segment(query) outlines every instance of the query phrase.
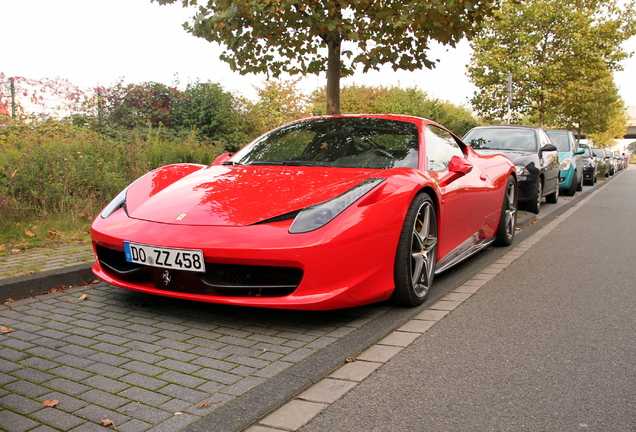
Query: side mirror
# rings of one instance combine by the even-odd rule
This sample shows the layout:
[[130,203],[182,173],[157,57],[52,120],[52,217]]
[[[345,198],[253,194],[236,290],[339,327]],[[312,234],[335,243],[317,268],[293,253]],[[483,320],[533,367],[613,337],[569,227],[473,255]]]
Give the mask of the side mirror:
[[555,145],[551,144],[546,144],[541,148],[541,152],[550,151],[557,151],[557,147]]
[[452,156],[448,168],[448,172],[439,182],[440,186],[444,187],[461,177],[472,171],[473,165],[467,160],[458,156]]
[[581,148],[579,148],[576,152],[575,154],[583,154],[585,153],[585,149]]
[[216,166],[217,165],[222,165],[222,163],[230,159],[233,154],[231,153],[224,153],[216,158],[213,162],[212,165]]

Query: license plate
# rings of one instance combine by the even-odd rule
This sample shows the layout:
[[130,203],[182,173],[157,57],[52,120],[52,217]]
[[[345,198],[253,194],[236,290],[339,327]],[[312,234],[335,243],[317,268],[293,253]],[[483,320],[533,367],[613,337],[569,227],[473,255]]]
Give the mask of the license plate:
[[150,266],[180,270],[200,272],[205,272],[205,265],[203,252],[199,250],[159,247],[128,242],[124,242],[124,249],[126,261]]

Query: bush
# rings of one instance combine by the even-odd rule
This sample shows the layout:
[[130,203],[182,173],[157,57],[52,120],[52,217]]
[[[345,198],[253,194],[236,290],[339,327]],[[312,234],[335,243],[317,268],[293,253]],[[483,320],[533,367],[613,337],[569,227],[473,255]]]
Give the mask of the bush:
[[32,218],[55,214],[84,215],[94,215],[130,182],[154,168],[171,163],[186,162],[209,164],[224,150],[219,146],[204,144],[198,141],[194,132],[184,137],[176,137],[160,128],[140,128],[129,131],[111,131],[109,136],[85,127],[75,126],[69,122],[49,120],[37,125],[11,124],[0,132],[0,202],[4,219]]

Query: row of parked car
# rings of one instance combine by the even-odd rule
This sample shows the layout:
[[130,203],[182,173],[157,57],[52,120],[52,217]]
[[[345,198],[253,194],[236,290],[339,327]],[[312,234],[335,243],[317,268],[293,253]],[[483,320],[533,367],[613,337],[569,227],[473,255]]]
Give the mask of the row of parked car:
[[593,185],[600,176],[608,177],[625,168],[627,163],[623,156],[606,149],[593,148],[586,144],[578,143],[572,132],[565,130],[545,130],[541,127],[514,125],[496,125],[494,126],[480,126],[472,129],[463,137],[463,141],[470,145],[478,152],[482,154],[502,153],[510,158],[516,166],[519,188],[519,203],[532,213],[539,213],[543,198],[549,203],[556,203],[561,193],[570,196],[583,189],[584,184]]

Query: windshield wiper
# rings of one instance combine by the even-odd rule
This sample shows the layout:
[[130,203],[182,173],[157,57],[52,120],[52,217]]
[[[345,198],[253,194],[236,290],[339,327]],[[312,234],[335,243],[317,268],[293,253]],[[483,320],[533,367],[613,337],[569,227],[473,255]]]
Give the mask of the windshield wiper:
[[243,165],[240,163],[235,161],[231,161],[230,160],[222,162],[222,165],[228,165],[232,166],[239,165]]
[[249,163],[249,165],[266,165],[287,166],[329,166],[329,164],[319,162],[307,161],[292,161],[288,160],[286,161],[254,161]]

